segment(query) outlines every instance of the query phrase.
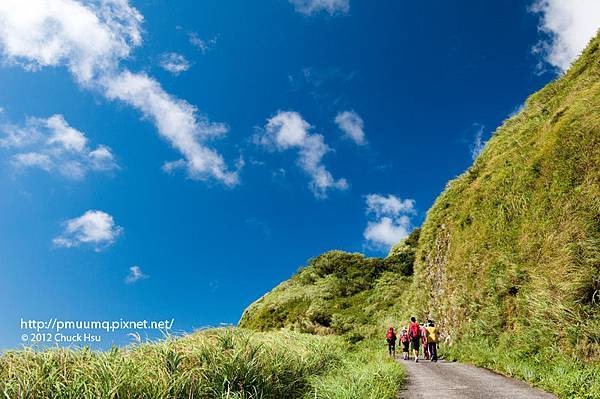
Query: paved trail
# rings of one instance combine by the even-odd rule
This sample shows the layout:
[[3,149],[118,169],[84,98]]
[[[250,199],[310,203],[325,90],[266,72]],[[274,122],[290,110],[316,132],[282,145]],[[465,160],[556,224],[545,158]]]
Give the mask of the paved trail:
[[407,386],[398,395],[398,399],[411,399],[415,398],[424,399],[432,398],[439,399],[481,399],[485,398],[512,399],[555,399],[556,397],[548,393],[533,388],[522,382],[493,373],[487,370],[460,363],[441,361],[434,363],[422,360],[417,363],[410,361],[397,360],[405,365],[408,375]]

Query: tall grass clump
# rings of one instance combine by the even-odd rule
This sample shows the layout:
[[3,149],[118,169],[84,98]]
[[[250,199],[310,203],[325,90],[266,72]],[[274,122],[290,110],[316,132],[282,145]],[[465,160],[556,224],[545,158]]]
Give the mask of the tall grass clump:
[[86,349],[50,349],[42,350],[24,349],[7,352],[0,359],[0,391],[3,398],[58,398],[63,399],[136,398],[299,398],[311,389],[310,384],[314,377],[326,373],[334,366],[340,364],[347,351],[346,344],[340,339],[333,337],[319,337],[289,332],[271,333],[258,333],[234,329],[214,329],[156,343],[146,343],[121,349],[116,348],[103,352]]
[[[323,337],[286,331],[264,333],[232,328],[222,328],[202,331],[180,338],[169,338],[164,341],[144,343],[124,348],[114,348],[108,351],[95,351],[85,348],[24,349],[10,351],[0,356],[0,397],[8,399],[106,399],[141,398],[148,399],[203,398],[251,399],[312,398],[393,398],[402,378],[400,366],[394,362],[357,349],[340,337]],[[338,385],[341,393],[348,392],[347,396],[331,396]]]
[[358,347],[342,360],[341,364],[328,374],[311,379],[311,390],[306,394],[305,399],[319,398],[328,399],[354,399],[358,398],[381,399],[391,399],[396,398],[400,387],[405,383],[406,374],[402,366],[388,357],[386,349],[372,340],[361,343]]

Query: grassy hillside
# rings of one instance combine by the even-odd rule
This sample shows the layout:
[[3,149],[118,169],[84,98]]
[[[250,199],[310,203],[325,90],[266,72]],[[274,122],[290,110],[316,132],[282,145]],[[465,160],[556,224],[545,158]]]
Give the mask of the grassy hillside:
[[366,345],[355,347],[336,337],[323,337],[289,332],[261,333],[238,329],[214,329],[193,334],[182,338],[101,352],[84,349],[19,350],[9,352],[0,357],[0,394],[3,398],[36,399],[41,398],[80,399],[137,398],[249,398],[317,398],[340,399],[365,398],[394,398],[405,376],[400,366],[381,353]]
[[348,340],[355,342],[367,337],[380,336],[388,325],[393,322],[389,317],[399,302],[410,283],[419,235],[419,230],[415,230],[409,238],[396,246],[387,258],[367,258],[360,254],[353,254],[340,251],[331,251],[314,258],[291,279],[284,282],[247,308],[239,322],[239,326],[262,331],[283,328],[301,332],[321,334],[336,334],[345,336]]
[[404,323],[409,314],[435,319],[442,330],[447,355],[494,369],[558,393],[562,397],[600,398],[600,36],[597,36],[567,73],[530,97],[520,112],[508,120],[496,131],[475,163],[460,177],[450,182],[430,210],[420,232],[394,247],[386,259],[367,259],[360,255],[334,251],[315,258],[296,275],[250,306],[239,324],[260,330],[284,327],[300,331],[341,334],[352,340],[367,336],[380,336],[386,325]]
[[[448,341],[463,349],[460,356],[535,382],[567,396],[577,394],[600,397],[600,47],[600,36],[594,39],[580,58],[566,74],[530,97],[520,113],[507,121],[495,133],[480,156],[466,173],[450,183],[429,212],[422,229],[415,267],[414,292],[428,293],[428,301],[415,301],[414,311],[421,316],[430,315],[439,321]],[[477,355],[469,355],[468,348],[478,343]],[[570,382],[560,376],[570,375]]]

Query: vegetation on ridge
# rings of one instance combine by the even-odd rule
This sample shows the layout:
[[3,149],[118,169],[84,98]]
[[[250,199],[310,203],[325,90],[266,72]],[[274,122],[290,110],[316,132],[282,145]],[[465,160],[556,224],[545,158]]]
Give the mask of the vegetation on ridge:
[[310,260],[308,265],[290,279],[284,282],[247,308],[239,322],[239,326],[262,331],[284,328],[300,332],[343,335],[353,343],[369,337],[381,336],[381,332],[389,323],[389,316],[400,303],[404,290],[409,286],[419,237],[418,228],[405,240],[394,247],[387,258],[367,258],[362,254],[331,251]]

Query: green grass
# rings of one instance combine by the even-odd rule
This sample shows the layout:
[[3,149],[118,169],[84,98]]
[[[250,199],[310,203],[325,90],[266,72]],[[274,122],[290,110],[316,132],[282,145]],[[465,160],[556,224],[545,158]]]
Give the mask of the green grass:
[[284,282],[248,307],[239,322],[239,326],[260,331],[284,328],[296,331],[318,334],[333,334],[342,335],[352,342],[367,338],[381,337],[390,322],[396,326],[398,321],[390,320],[388,316],[393,314],[410,283],[415,251],[419,235],[417,229],[405,244],[396,246],[387,258],[367,258],[361,254],[353,254],[340,251],[331,251],[310,260],[308,264],[289,280]]
[[[393,361],[376,356],[368,346],[355,347],[338,337],[323,337],[284,331],[263,333],[239,329],[213,329],[192,334],[184,337],[102,352],[85,349],[52,349],[40,350],[26,349],[7,352],[0,357],[0,392],[3,398],[70,398],[74,399],[125,398],[331,398],[393,398],[403,378],[400,366]],[[378,370],[378,374],[369,377],[371,370]]]
[[306,395],[306,399],[314,398],[339,399],[370,398],[368,399],[395,398],[400,388],[404,384],[406,376],[404,369],[396,362],[390,360],[386,348],[377,341],[370,341],[362,343],[342,360],[341,364],[326,375],[316,377],[311,380],[311,391]]

